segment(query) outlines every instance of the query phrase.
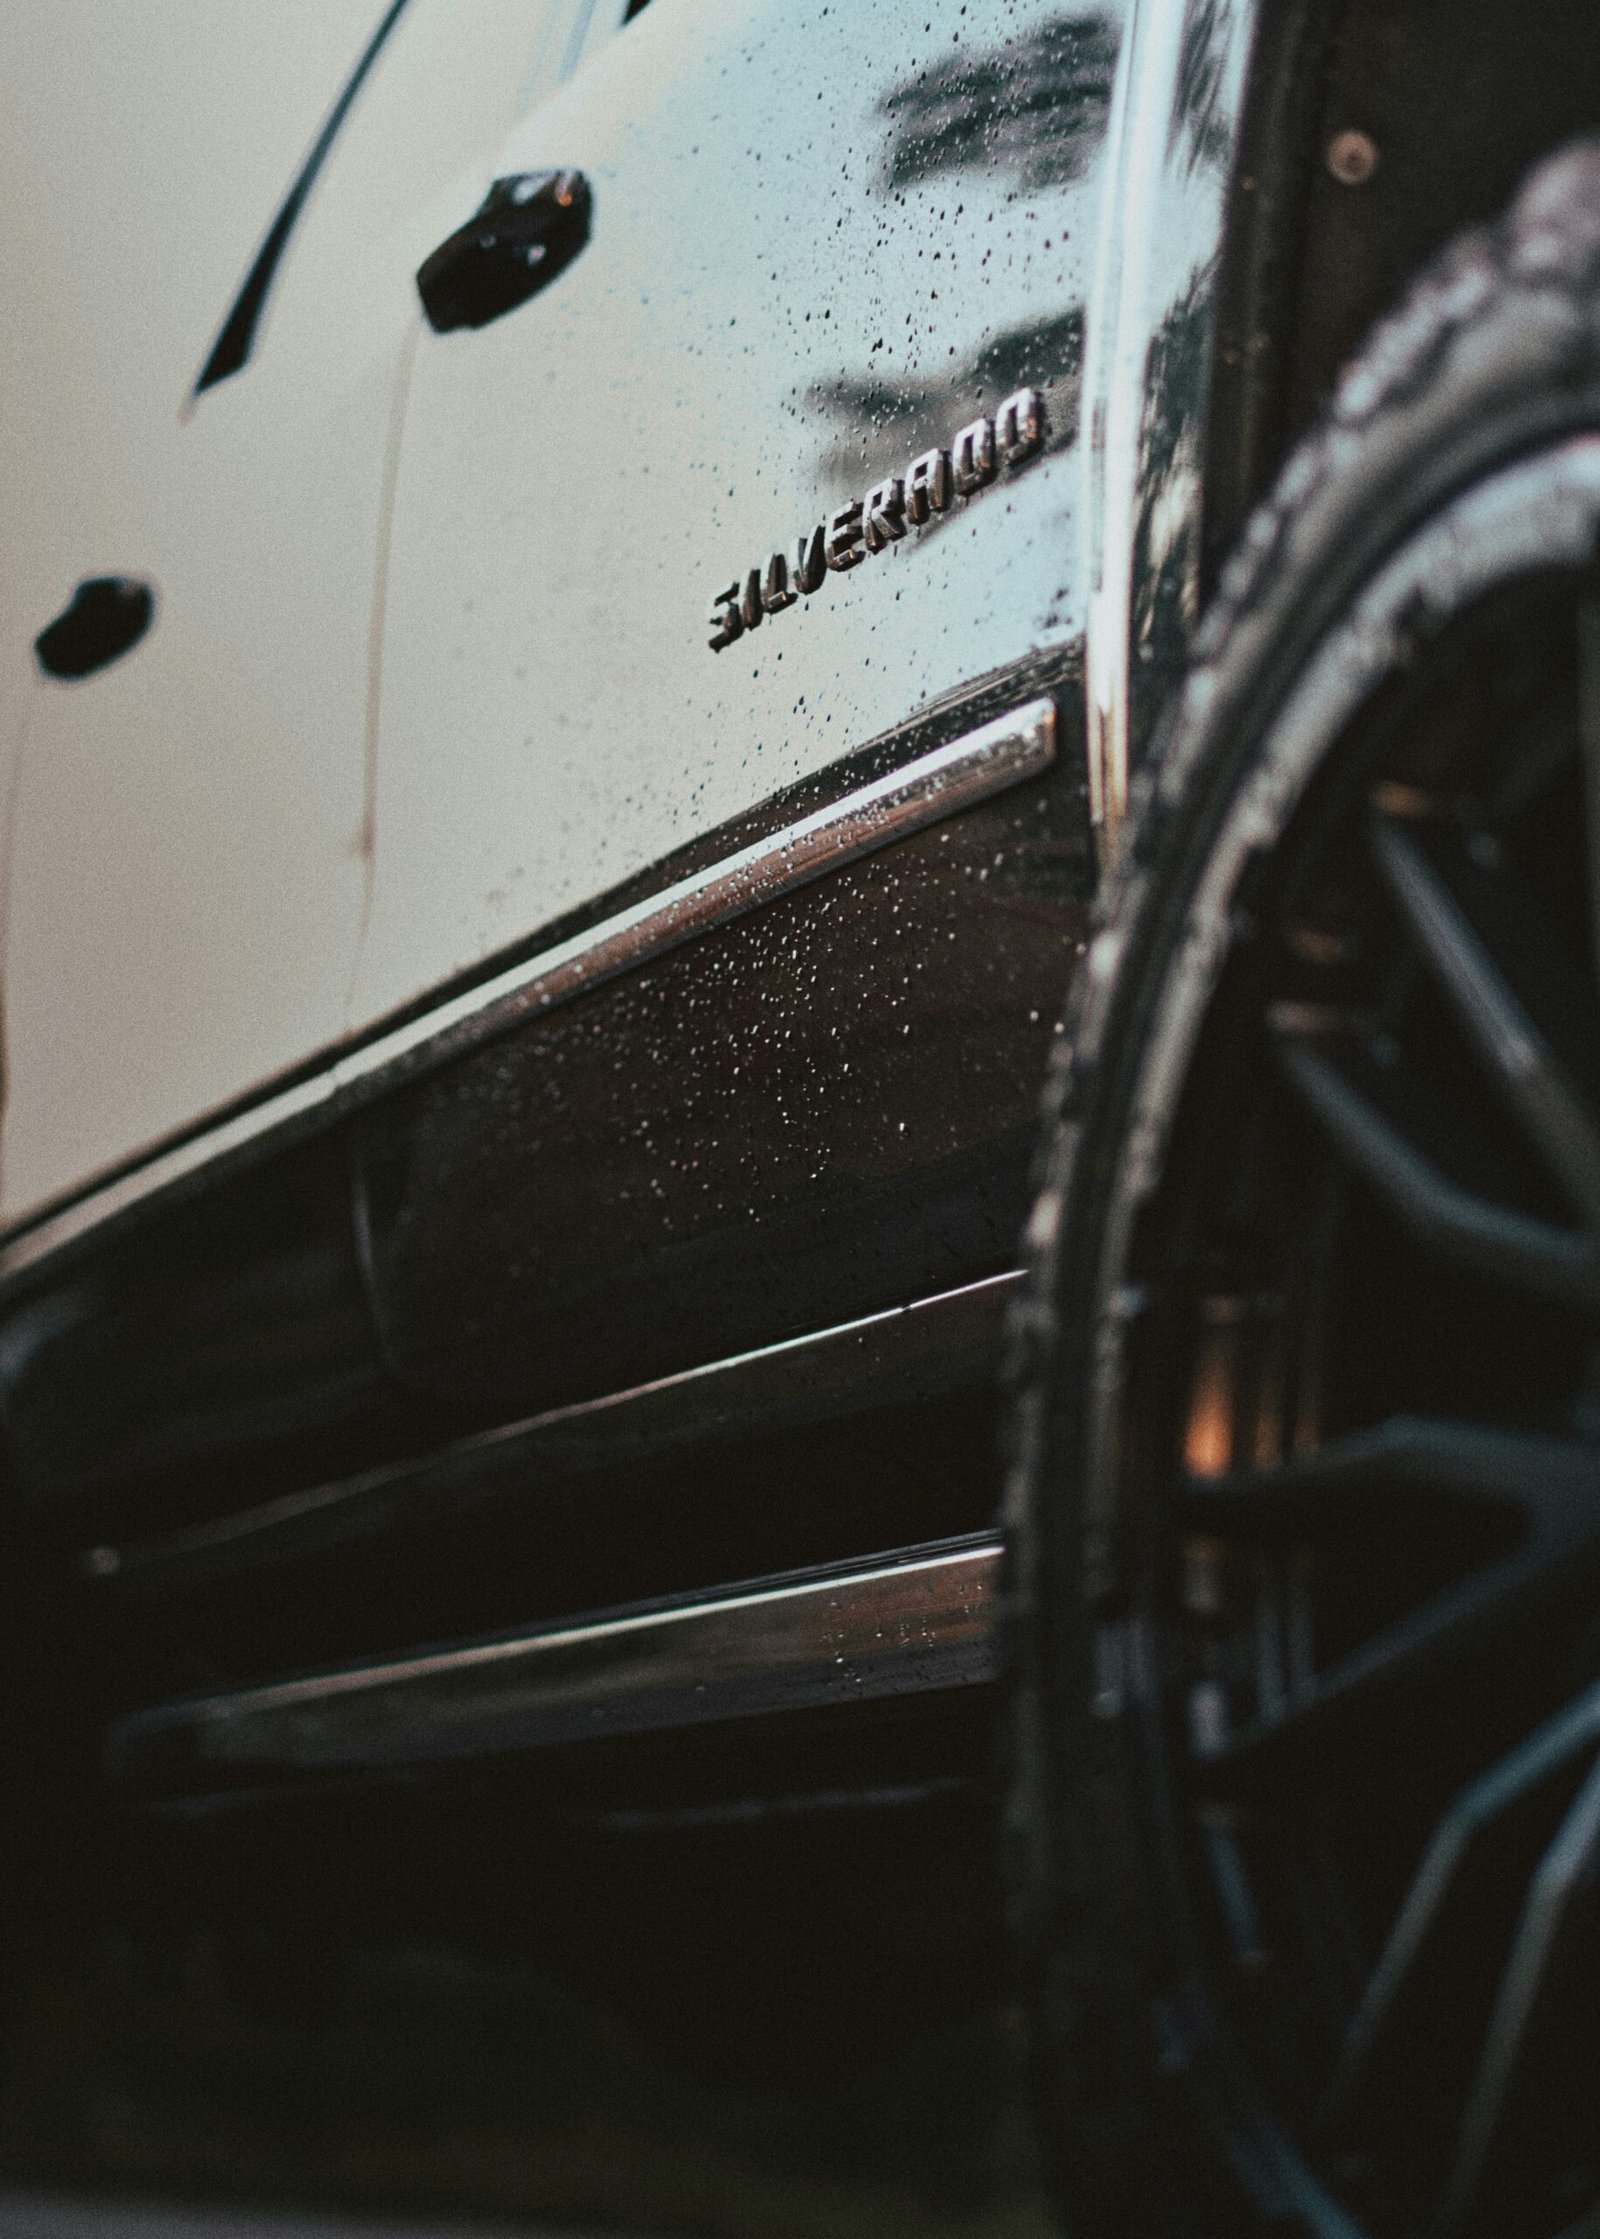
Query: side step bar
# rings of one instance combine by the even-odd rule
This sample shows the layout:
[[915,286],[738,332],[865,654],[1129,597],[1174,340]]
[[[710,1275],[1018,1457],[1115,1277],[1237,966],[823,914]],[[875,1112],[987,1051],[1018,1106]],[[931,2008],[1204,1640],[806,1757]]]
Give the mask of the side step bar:
[[590,1739],[973,1686],[996,1677],[995,1616],[1001,1555],[1000,1542],[984,1535],[896,1552],[871,1561],[755,1582],[699,1597],[609,1612],[479,1642],[156,1706],[116,1720],[107,1736],[106,1771],[115,1786],[174,1798],[272,1786],[298,1778],[426,1769]]

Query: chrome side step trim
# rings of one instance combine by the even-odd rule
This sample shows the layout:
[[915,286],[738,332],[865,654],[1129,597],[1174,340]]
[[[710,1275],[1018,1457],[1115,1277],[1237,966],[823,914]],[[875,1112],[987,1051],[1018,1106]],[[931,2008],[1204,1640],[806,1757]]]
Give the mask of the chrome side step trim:
[[485,1034],[501,1031],[660,956],[683,943],[1049,768],[1055,753],[1055,702],[1045,697],[1003,716],[737,851],[373,1043],[340,1066],[344,1078],[386,1067],[426,1045],[430,1062]]
[[333,1105],[348,1091],[385,1086],[382,1076],[441,1063],[692,939],[1050,768],[1056,753],[1055,701],[1043,696],[967,733],[409,1020],[330,1057],[324,1068],[202,1128],[59,1206],[29,1216],[0,1241],[0,1279],[26,1267],[117,1212],[278,1126]]
[[930,1397],[967,1379],[990,1379],[999,1371],[1007,1309],[1025,1278],[1013,1271],[541,1414],[461,1439],[436,1452],[288,1494],[150,1539],[87,1549],[78,1562],[83,1583],[100,1598],[196,1589],[225,1577],[463,1512],[500,1497],[534,1498],[543,1487],[588,1471],[634,1463],[691,1442],[750,1435],[867,1405]]
[[171,1797],[274,1785],[287,1780],[436,1767],[578,1741],[969,1687],[997,1676],[994,1621],[1001,1556],[999,1541],[983,1537],[900,1551],[868,1563],[759,1582],[699,1598],[614,1612],[442,1650],[162,1705],[117,1720],[106,1737],[106,1771],[115,1784]]

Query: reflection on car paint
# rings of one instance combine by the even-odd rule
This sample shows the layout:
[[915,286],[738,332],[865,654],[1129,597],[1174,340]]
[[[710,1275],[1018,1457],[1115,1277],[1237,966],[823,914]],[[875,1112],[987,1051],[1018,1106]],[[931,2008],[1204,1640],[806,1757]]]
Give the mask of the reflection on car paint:
[[[859,482],[867,453],[894,442],[904,454],[920,455],[938,444],[950,413],[948,381],[891,380],[870,373],[813,387],[805,399],[808,413],[829,415],[838,431],[817,462],[821,486],[842,496]],[[980,403],[991,393],[1006,395],[1030,379],[1037,379],[1046,398],[1046,453],[1069,450],[1078,438],[1083,325],[1082,307],[1075,305],[1058,315],[1027,321],[987,337],[956,378],[955,391]],[[943,524],[938,516],[928,523],[930,531]]]
[[1252,0],[1134,0],[1114,89],[1085,332],[1080,583],[1086,602],[1085,656],[1092,812],[1112,848],[1126,808],[1130,771],[1147,744],[1158,711],[1181,668],[1200,604],[1201,461],[1230,173],[1249,54],[1262,11]]
[[966,168],[1013,173],[1020,193],[1027,196],[1083,177],[1103,131],[1110,98],[1118,41],[1116,26],[1104,11],[1054,17],[991,48],[954,52],[896,85],[879,100],[878,113],[892,125],[883,153],[878,190],[888,193]]

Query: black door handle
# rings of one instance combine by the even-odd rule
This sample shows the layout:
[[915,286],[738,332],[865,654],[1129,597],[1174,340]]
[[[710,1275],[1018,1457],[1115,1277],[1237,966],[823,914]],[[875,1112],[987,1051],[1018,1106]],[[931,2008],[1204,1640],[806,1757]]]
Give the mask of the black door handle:
[[481,327],[514,309],[555,278],[581,251],[589,237],[593,197],[582,173],[569,169],[507,176],[494,182],[476,216],[433,251],[416,272],[416,280],[425,315],[435,332]]
[[49,676],[66,681],[82,680],[130,651],[147,632],[155,612],[155,595],[150,585],[134,578],[116,576],[87,579],[79,584],[68,607],[35,638],[34,649],[40,668]]

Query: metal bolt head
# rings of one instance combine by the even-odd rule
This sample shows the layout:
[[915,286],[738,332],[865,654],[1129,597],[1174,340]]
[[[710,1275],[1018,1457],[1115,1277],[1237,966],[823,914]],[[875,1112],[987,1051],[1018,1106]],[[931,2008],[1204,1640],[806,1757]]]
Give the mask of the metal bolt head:
[[1327,168],[1335,180],[1344,185],[1353,187],[1368,184],[1378,168],[1379,152],[1375,141],[1365,132],[1352,128],[1341,131],[1330,141],[1326,153]]

